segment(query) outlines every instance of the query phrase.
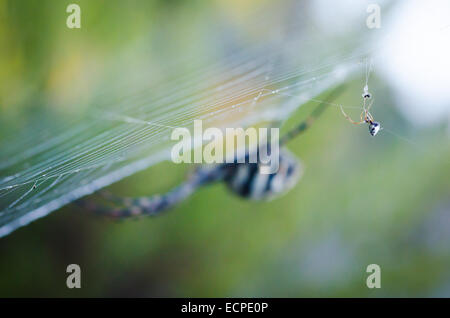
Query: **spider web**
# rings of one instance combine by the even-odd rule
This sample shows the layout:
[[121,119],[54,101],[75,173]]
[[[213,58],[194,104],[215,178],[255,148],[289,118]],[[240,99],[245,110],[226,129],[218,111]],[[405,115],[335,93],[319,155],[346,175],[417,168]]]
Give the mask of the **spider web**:
[[[258,10],[238,22],[230,23],[218,12],[211,12],[203,23],[208,27],[185,47],[181,58],[176,58],[177,52],[170,53],[170,47],[151,64],[145,60],[135,60],[126,67],[114,68],[115,78],[104,78],[105,86],[99,88],[84,112],[72,119],[60,118],[46,110],[32,116],[38,120],[20,131],[14,131],[0,139],[0,237],[5,235],[71,202],[162,161],[170,159],[171,142],[170,137],[173,127],[186,127],[192,129],[194,120],[201,119],[205,126],[226,127],[244,127],[265,121],[284,120],[300,106],[335,85],[348,80],[356,71],[361,72],[361,60],[368,55],[367,38],[360,42],[361,36],[344,36],[338,33],[323,33],[311,27],[311,21],[303,22],[302,8],[295,5],[280,7],[272,5]],[[136,50],[145,50],[147,38],[143,38]],[[365,12],[361,11],[361,29],[365,29]],[[119,65],[123,60],[112,62]]]

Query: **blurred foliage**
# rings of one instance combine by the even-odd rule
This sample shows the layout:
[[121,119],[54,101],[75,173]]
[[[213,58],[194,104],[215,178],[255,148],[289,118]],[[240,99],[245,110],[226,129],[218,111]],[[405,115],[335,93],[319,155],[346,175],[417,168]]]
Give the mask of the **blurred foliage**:
[[[364,127],[354,127],[342,118],[338,109],[331,107],[309,132],[290,143],[289,148],[301,158],[306,170],[301,182],[286,196],[272,202],[249,202],[233,196],[220,184],[202,189],[187,201],[161,217],[119,222],[114,222],[90,215],[72,204],[0,240],[0,296],[65,296],[276,296],[338,296],[369,297],[392,296],[450,296],[450,227],[450,203],[448,199],[450,168],[448,138],[441,127],[415,132],[389,105],[394,104],[388,87],[374,80],[377,98],[374,114],[385,126],[412,140],[413,144],[386,132],[372,139]],[[216,5],[235,12],[239,2],[165,1],[76,1],[82,8],[83,21],[81,30],[67,30],[65,8],[71,1],[28,1],[0,1],[0,109],[12,123],[0,119],[0,135],[37,120],[32,110],[53,105],[83,104],[79,100],[87,102],[94,84],[90,82],[104,80],[103,58],[126,47],[147,32],[151,34],[161,20],[176,24],[177,19],[188,20]],[[182,180],[190,167],[163,163],[111,186],[110,190],[118,194],[137,196],[166,191]],[[66,289],[66,266],[72,263],[80,264],[82,271],[82,287],[79,291]],[[382,270],[382,289],[372,291],[366,287],[366,265],[378,263]],[[342,100],[345,105],[359,102],[361,82],[353,83]],[[287,128],[302,120],[315,104],[309,103],[286,123]],[[242,10],[252,10],[247,2],[241,5]],[[91,78],[90,71],[99,74]]]

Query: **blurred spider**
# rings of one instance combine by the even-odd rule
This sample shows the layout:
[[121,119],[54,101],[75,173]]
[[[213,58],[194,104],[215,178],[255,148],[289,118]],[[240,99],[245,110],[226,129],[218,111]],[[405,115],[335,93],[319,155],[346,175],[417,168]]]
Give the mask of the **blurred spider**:
[[[104,199],[118,205],[112,208],[89,201],[81,200],[77,203],[89,210],[116,218],[122,218],[147,215],[157,215],[184,200],[202,186],[216,182],[224,182],[233,193],[247,199],[261,200],[274,198],[289,191],[297,182],[301,176],[302,169],[299,160],[284,147],[279,153],[279,169],[273,174],[261,174],[261,162],[249,163],[249,152],[245,156],[245,163],[239,163],[236,157],[233,163],[227,163],[203,166],[197,169],[189,176],[187,180],[165,194],[138,198],[122,198],[106,192],[100,192]],[[326,101],[322,103],[309,115],[307,119],[290,131],[280,139],[280,147],[298,135],[306,131],[323,112],[330,103],[326,102],[333,99],[343,92],[345,86],[341,85],[331,92]]]
[[381,128],[381,126],[379,122],[374,121],[373,117],[369,111],[373,103],[373,99],[366,108],[366,101],[370,99],[371,99],[372,95],[368,92],[368,89],[367,84],[364,88],[363,97],[363,109],[360,116],[360,120],[361,121],[357,122],[353,120],[346,114],[341,105],[340,108],[342,113],[347,120],[353,124],[358,125],[363,123],[367,123],[369,126],[369,133],[373,136],[374,136],[378,133]]

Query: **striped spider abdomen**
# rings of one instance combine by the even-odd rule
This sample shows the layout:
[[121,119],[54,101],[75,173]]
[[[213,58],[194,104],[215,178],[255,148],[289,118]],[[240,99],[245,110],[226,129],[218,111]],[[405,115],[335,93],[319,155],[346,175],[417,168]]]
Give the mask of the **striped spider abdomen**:
[[302,174],[302,166],[300,162],[291,152],[286,149],[281,149],[279,157],[279,167],[277,171],[270,174],[262,173],[262,165],[260,162],[256,163],[236,163],[229,166],[226,173],[224,180],[230,190],[235,194],[247,199],[260,200],[270,200],[288,192],[298,181]]

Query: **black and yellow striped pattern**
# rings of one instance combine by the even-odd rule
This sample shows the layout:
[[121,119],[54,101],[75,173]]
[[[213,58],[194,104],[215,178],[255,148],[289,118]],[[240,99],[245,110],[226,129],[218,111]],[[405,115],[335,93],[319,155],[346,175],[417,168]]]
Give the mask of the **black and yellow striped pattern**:
[[230,166],[224,179],[227,185],[232,192],[242,197],[257,200],[272,199],[286,192],[296,184],[301,175],[302,171],[300,163],[286,148],[280,151],[279,160],[279,168],[274,174],[265,174],[261,173],[261,163],[240,163]]

